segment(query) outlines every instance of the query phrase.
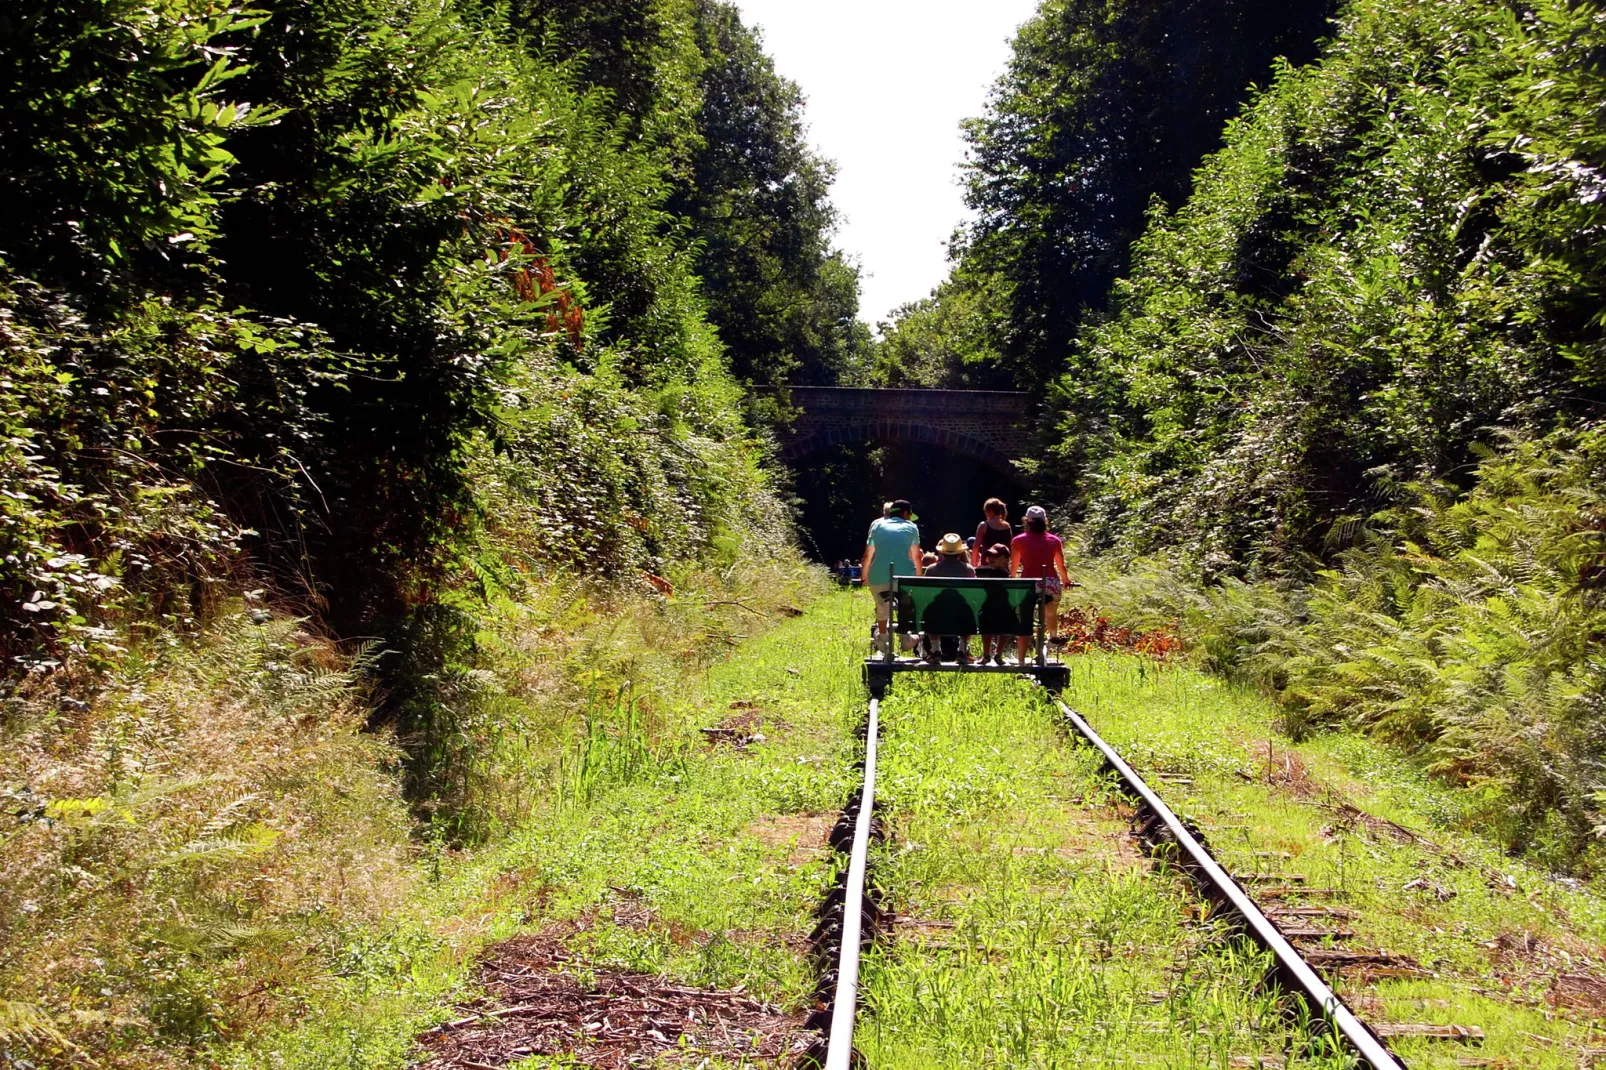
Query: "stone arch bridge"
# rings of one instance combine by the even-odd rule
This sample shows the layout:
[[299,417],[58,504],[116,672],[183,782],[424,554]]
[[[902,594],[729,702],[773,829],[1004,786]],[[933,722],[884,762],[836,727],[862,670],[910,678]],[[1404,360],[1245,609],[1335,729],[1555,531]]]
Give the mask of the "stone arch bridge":
[[1029,429],[1034,410],[1031,394],[1020,392],[926,389],[812,387],[790,387],[785,391],[798,418],[780,435],[784,459],[792,462],[830,445],[867,441],[912,443],[942,446],[978,459],[1017,478],[1020,474],[1013,462],[1025,455],[1029,445]]

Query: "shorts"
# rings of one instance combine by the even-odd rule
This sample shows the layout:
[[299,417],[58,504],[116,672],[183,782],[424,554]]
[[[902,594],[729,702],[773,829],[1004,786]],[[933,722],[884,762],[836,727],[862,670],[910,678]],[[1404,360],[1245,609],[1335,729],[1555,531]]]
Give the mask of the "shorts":
[[870,584],[866,585],[871,592],[875,602],[876,620],[881,623],[891,623],[892,597],[891,586],[890,582],[885,584]]
[[1039,580],[1043,605],[1052,605],[1060,599],[1063,588],[1062,581],[1058,575],[1049,575]]

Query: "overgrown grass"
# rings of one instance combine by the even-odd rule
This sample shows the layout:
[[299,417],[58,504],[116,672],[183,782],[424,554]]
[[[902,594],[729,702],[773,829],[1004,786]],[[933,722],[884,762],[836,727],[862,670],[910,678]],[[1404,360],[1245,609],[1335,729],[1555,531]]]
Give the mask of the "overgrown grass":
[[598,764],[640,764],[645,758],[606,741],[656,739],[671,727],[670,713],[684,702],[684,680],[730,656],[745,641],[768,630],[777,619],[798,614],[826,589],[820,572],[791,556],[757,562],[744,555],[724,569],[685,566],[672,570],[668,596],[642,583],[634,594],[576,579],[512,579],[489,601],[469,600],[456,619],[421,639],[414,651],[433,650],[404,676],[409,698],[402,710],[415,781],[438,835],[452,843],[488,843],[505,836],[554,794],[589,790],[597,776],[612,776]]
[[[498,833],[478,849],[453,848],[439,821],[415,824],[397,789],[398,750],[385,735],[360,731],[370,709],[350,659],[286,621],[231,615],[202,644],[134,662],[88,700],[36,689],[6,707],[0,774],[8,802],[0,886],[0,1051],[39,1066],[387,1067],[407,1063],[416,1032],[447,1014],[479,949],[504,935],[561,924],[588,960],[667,972],[688,981],[737,984],[794,1002],[808,985],[794,947],[826,878],[827,852],[799,847],[845,794],[843,742],[859,686],[843,636],[863,609],[844,596],[749,642],[734,637],[737,626],[754,637],[776,626],[775,604],[809,601],[823,588],[807,574],[783,569],[726,579],[729,605],[688,583],[674,598],[579,610],[556,592],[546,622],[532,603],[489,626],[485,646],[498,652],[478,690],[460,692],[464,746],[482,763],[464,788],[496,808]],[[697,729],[740,713],[767,738],[740,750],[712,747]]]
[[[226,1062],[241,1067],[396,1066],[419,1031],[454,1014],[442,996],[472,996],[467,969],[475,952],[492,940],[517,932],[544,931],[559,936],[587,969],[642,969],[692,984],[743,986],[758,997],[797,1007],[811,985],[799,951],[834,862],[822,839],[851,785],[852,726],[863,695],[854,657],[867,607],[840,593],[816,601],[808,615],[743,644],[730,659],[701,672],[665,681],[650,731],[627,716],[592,733],[563,766],[576,771],[501,843],[480,850],[443,850],[420,863],[430,880],[418,903],[428,913],[435,950],[420,963],[378,957],[352,997],[319,1002],[306,1021],[231,1048]],[[766,738],[741,748],[710,744],[700,730],[736,716]],[[404,1000],[392,993],[415,986]]]
[[[1456,1066],[1471,1054],[1494,1066],[1574,1068],[1602,1043],[1597,1024],[1606,1007],[1606,903],[1598,893],[1507,857],[1493,839],[1446,833],[1445,825],[1459,828],[1469,802],[1384,746],[1351,733],[1332,733],[1297,744],[1278,729],[1281,711],[1262,695],[1184,666],[1159,665],[1129,656],[1104,654],[1075,659],[1067,699],[1146,776],[1169,775],[1170,786],[1154,781],[1176,808],[1204,829],[1218,858],[1235,873],[1277,872],[1304,876],[1309,887],[1338,889],[1354,917],[1341,923],[1356,935],[1340,947],[1381,948],[1412,958],[1428,972],[1423,977],[1365,982],[1351,976],[1336,985],[1362,1016],[1371,1022],[1416,1022],[1480,1027],[1488,1036],[1472,1054],[1452,1043],[1400,1039],[1393,1042],[1411,1067]],[[1419,833],[1414,841],[1385,821]]]
[[0,982],[7,999],[31,1009],[32,1030],[0,1030],[0,1048],[65,1065],[93,1058],[104,1065],[181,1066],[189,1053],[287,1013],[318,992],[364,929],[403,911],[415,887],[406,811],[390,769],[398,756],[388,738],[359,733],[368,711],[352,660],[283,619],[256,625],[244,613],[225,619],[200,648],[180,647],[150,658],[131,658],[87,700],[46,685],[12,698],[4,713],[0,776],[6,803],[0,873]]
[[876,879],[886,885],[903,920],[891,945],[872,954],[865,965],[868,1011],[858,1037],[871,1065],[885,1068],[1141,1066],[1226,1066],[1234,1058],[1295,1053],[1288,1066],[1341,1066],[1345,1060],[1322,1055],[1323,1040],[1299,1022],[1297,1005],[1261,985],[1267,958],[1204,916],[1203,906],[1180,878],[1152,873],[1127,836],[1124,810],[1090,751],[1066,740],[1044,695],[1023,682],[973,678],[899,681],[883,708],[885,803],[896,833],[876,862]]
[[[136,664],[85,706],[41,690],[8,707],[3,771],[8,794],[0,953],[0,1049],[37,1066],[398,1068],[414,1057],[414,1038],[474,993],[473,962],[491,941],[533,931],[562,940],[583,970],[639,969],[800,1006],[813,983],[799,952],[835,862],[822,839],[852,784],[866,603],[848,593],[824,595],[778,626],[705,596],[680,615],[659,602],[534,637],[498,631],[511,650],[566,643],[567,657],[509,658],[500,700],[530,711],[532,731],[476,790],[494,791],[520,767],[544,776],[489,843],[456,847],[426,820],[412,839],[387,739],[357,731],[367,707],[348,660],[288,622],[233,616],[206,644]],[[1042,695],[1017,680],[901,678],[884,708],[883,796],[895,830],[874,871],[907,921],[867,962],[861,1045],[877,1067],[1219,1065],[1269,1055],[1307,1066],[1336,1065],[1289,1002],[1258,986],[1266,962],[1209,916],[1185,882],[1152,870],[1125,834],[1126,810],[1087,751],[1067,741]],[[1340,890],[1359,944],[1409,955],[1431,972],[1416,979],[1340,983],[1363,1018],[1481,1026],[1492,1065],[1568,1067],[1602,1042],[1594,1024],[1606,1010],[1606,904],[1588,889],[1553,880],[1477,841],[1444,842],[1434,823],[1460,819],[1465,799],[1369,741],[1338,733],[1297,744],[1278,734],[1276,708],[1254,693],[1188,667],[1095,653],[1074,659],[1071,698],[1144,771],[1191,778],[1164,789],[1204,829],[1230,868],[1286,871]],[[757,633],[711,666],[671,643],[684,623],[726,609]],[[1412,1066],[1454,1066],[1466,1049],[1399,1041]],[[751,742],[713,743],[702,730],[730,720]],[[1399,840],[1381,820],[1420,830],[1441,849]]]

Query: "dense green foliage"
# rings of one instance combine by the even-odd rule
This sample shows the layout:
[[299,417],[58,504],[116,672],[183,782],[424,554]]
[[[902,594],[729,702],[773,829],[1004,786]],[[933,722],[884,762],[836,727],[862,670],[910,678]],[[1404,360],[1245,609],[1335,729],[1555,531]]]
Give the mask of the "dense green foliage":
[[585,82],[605,89],[633,131],[664,165],[672,188],[666,205],[689,245],[711,321],[728,349],[731,371],[742,381],[772,386],[788,382],[828,385],[856,367],[868,345],[867,331],[857,321],[857,271],[828,245],[836,214],[826,197],[834,168],[807,148],[802,125],[803,98],[797,86],[777,75],[755,32],[743,25],[735,7],[713,0],[518,0],[510,6],[512,22],[563,54],[578,56],[576,69]]
[[1198,175],[1193,200],[1175,214],[1156,212],[1108,323],[1084,333],[1077,354],[1087,376],[1062,382],[1067,415],[1062,474],[1080,473],[1091,545],[1131,552],[1178,552],[1204,578],[1233,573],[1315,579],[1288,598],[1229,585],[1195,627],[1222,658],[1246,662],[1281,692],[1296,727],[1352,720],[1414,750],[1477,798],[1484,828],[1553,865],[1578,864],[1592,840],[1603,768],[1602,560],[1600,391],[1602,266],[1589,236],[1599,231],[1602,18],[1596,5],[1537,4],[1522,18],[1498,4],[1356,3],[1320,65],[1283,72]]
[[1013,379],[997,358],[995,331],[1002,306],[1000,286],[985,286],[984,281],[958,272],[938,286],[930,297],[905,304],[894,310],[892,322],[880,324],[884,333],[875,351],[870,377],[874,385],[889,387],[911,386],[948,389],[1013,389]]
[[1111,282],[1126,269],[1130,244],[1142,233],[1151,198],[1176,207],[1188,196],[1191,172],[1220,142],[1222,124],[1236,113],[1253,82],[1266,80],[1275,57],[1308,60],[1334,6],[1326,0],[1214,0],[1208,3],[1141,0],[1047,0],[1017,34],[1008,68],[993,89],[986,116],[967,123],[966,200],[977,216],[958,241],[956,278],[948,293],[963,300],[983,295],[997,365],[1024,388],[1039,388],[1065,367],[1069,345],[1083,320],[1103,309]]
[[1598,434],[1562,436],[1547,446],[1528,444],[1480,464],[1473,492],[1460,496],[1449,486],[1413,488],[1411,506],[1389,515],[1384,535],[1364,535],[1311,590],[1307,622],[1276,652],[1292,727],[1354,721],[1406,747],[1422,749],[1433,770],[1472,790],[1483,826],[1517,849],[1530,851],[1547,864],[1565,867],[1596,839],[1606,757],[1599,726],[1606,724],[1606,596],[1606,444]]
[[1321,64],[1283,72],[1200,173],[1192,200],[1174,215],[1158,211],[1138,249],[1132,276],[1116,288],[1113,319],[1079,339],[1076,372],[1061,383],[1067,419],[1060,477],[1088,504],[1100,542],[1138,550],[1178,544],[1207,569],[1297,568],[1304,555],[1340,548],[1358,520],[1399,500],[1398,487],[1421,477],[1468,485],[1476,446],[1496,441],[1496,427],[1536,434],[1595,414],[1603,397],[1600,298],[1606,271],[1590,235],[1598,231],[1602,35],[1595,5],[1537,4],[1527,19],[1496,3],[1357,3]]
[[[272,0],[252,9],[188,0],[89,0],[75,5],[15,4],[0,19],[0,179],[15,208],[2,219],[6,524],[0,532],[7,657],[49,660],[116,646],[115,627],[153,610],[172,623],[192,618],[212,581],[249,571],[344,634],[399,634],[480,551],[484,499],[471,477],[488,463],[508,469],[498,487],[530,503],[555,535],[519,545],[519,555],[616,578],[729,549],[750,528],[785,539],[729,370],[759,381],[832,380],[853,350],[857,276],[829,252],[828,166],[803,149],[797,89],[780,79],[731,8],[715,3],[456,5],[440,0]],[[757,259],[742,268],[730,262],[735,245]]]
[[1180,622],[1207,666],[1271,689],[1283,703],[1285,727],[1298,737],[1336,725],[1357,724],[1418,757],[1423,766],[1464,789],[1465,823],[1548,865],[1598,871],[1603,860],[1598,844],[1606,754],[1599,727],[1606,722],[1606,659],[1600,646],[1606,623],[1602,584],[1606,554],[1606,453],[1599,432],[1579,432],[1491,454],[1478,464],[1470,493],[1442,483],[1402,487],[1401,504],[1356,527],[1346,548],[1308,584],[1248,583],[1229,577],[1203,589],[1179,574],[1172,559],[1141,560],[1122,569],[1090,559],[1078,571],[1094,599],[1126,618],[1156,624]]
[[760,384],[830,385],[857,372],[869,348],[868,330],[858,320],[858,270],[827,245],[836,215],[826,196],[833,169],[807,149],[802,124],[802,97],[797,87],[778,76],[753,32],[744,27],[732,7],[699,0],[699,43],[707,59],[701,83],[700,143],[669,207],[686,218],[698,244],[696,265],[709,303],[709,318],[730,350],[732,371],[741,379]]
[[793,553],[790,521],[749,419],[741,382],[833,381],[858,358],[857,275],[830,251],[829,166],[804,149],[797,88],[782,80],[730,6],[709,2],[478,4],[456,0],[270,0],[250,9],[202,0],[91,0],[13,5],[0,18],[0,177],[19,209],[0,218],[0,648],[8,706],[56,670],[106,672],[158,639],[199,634],[213,608],[244,589],[338,637],[375,641],[376,718],[401,738],[405,794],[444,836],[470,841],[496,832],[494,793],[469,789],[506,731],[483,681],[496,665],[495,630],[550,587],[597,601],[662,598],[687,577],[741,599],[750,562]]
[[[760,437],[745,417],[742,381],[831,380],[852,361],[857,278],[830,250],[829,167],[803,150],[797,90],[779,79],[731,7],[713,2],[480,4],[465,0],[266,0],[249,8],[206,0],[25,0],[0,15],[0,306],[0,837],[0,1061],[45,1066],[398,1065],[486,932],[449,923],[441,863],[463,845],[499,842],[538,810],[594,820],[574,806],[640,770],[643,741],[699,672],[779,615],[796,616],[821,581],[801,565]],[[501,888],[461,882],[477,914],[504,910]],[[752,255],[738,275],[718,276],[730,254],[720,241]],[[531,915],[507,905],[502,932]],[[799,973],[787,950],[763,962]]]
[[1596,825],[1603,751],[1600,462],[1603,267],[1599,254],[1603,29],[1598,4],[1354,3],[1320,64],[1283,71],[1197,176],[1192,200],[1174,213],[1156,210],[1107,322],[1084,332],[1058,393],[1065,417],[1051,478],[1086,510],[1091,547],[1179,556],[1196,578],[1273,576],[1313,586],[1219,588],[1195,628],[1219,660],[1252,666],[1283,695],[1295,727],[1352,720],[1412,749],[1478,799],[1484,827],[1551,864],[1595,866],[1586,852]]

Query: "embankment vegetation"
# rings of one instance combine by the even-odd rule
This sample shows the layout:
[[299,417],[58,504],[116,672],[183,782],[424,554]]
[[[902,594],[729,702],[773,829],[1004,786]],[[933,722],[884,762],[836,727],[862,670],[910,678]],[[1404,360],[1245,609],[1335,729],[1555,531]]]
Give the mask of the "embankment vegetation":
[[[429,973],[447,919],[420,890],[419,851],[439,869],[460,850],[499,843],[576,776],[571,764],[664,707],[659,698],[817,594],[817,581],[793,561],[791,522],[744,384],[834,380],[863,356],[855,270],[831,249],[830,167],[803,143],[799,91],[779,76],[733,7],[707,0],[482,4],[464,0],[85,0],[9,4],[0,21],[0,562],[0,1061],[141,1066],[210,1064],[221,1044],[249,1063],[251,1040],[350,1001],[360,980]],[[396,1026],[388,1055],[353,1033],[353,1065],[399,1060],[410,1034]]]
[[[1282,23],[1246,4],[1220,4],[1216,15],[1249,20],[1251,51],[1214,50],[1215,67],[1144,28],[1170,5],[1050,0],[1022,30],[985,116],[972,124],[969,196],[979,218],[958,243],[951,280],[892,326],[882,377],[1035,389],[1048,397],[1036,488],[1080,529],[1086,570],[1107,605],[1152,622],[1184,620],[1204,660],[1275,690],[1297,732],[1352,722],[1406,747],[1480,803],[1471,822],[1513,849],[1583,874],[1597,872],[1606,666],[1602,651],[1606,538],[1600,421],[1606,396],[1602,182],[1603,16],[1599,3],[1355,0],[1330,12],[1319,5],[1283,5]],[[1170,138],[1167,116],[1185,113],[1217,137]],[[1223,99],[1219,78],[1245,91]]]
[[[1396,968],[1328,961],[1322,970],[1335,990],[1411,1068],[1459,1067],[1468,1057],[1465,1047],[1411,1036],[1414,1028],[1451,1022],[1483,1032],[1474,1058],[1533,1068],[1573,1066],[1588,1048],[1601,1011],[1595,997],[1582,995],[1582,974],[1595,975],[1604,927],[1598,890],[1509,855],[1497,840],[1458,832],[1475,828],[1481,800],[1425,773],[1408,756],[1356,731],[1338,729],[1295,743],[1282,732],[1283,710],[1265,694],[1180,663],[1158,663],[1123,653],[1093,653],[1075,663],[1065,698],[1207,838],[1213,855],[1234,874],[1262,874],[1250,892],[1311,960],[1377,951]],[[1198,988],[1174,984],[1170,997],[1188,1007]]]

